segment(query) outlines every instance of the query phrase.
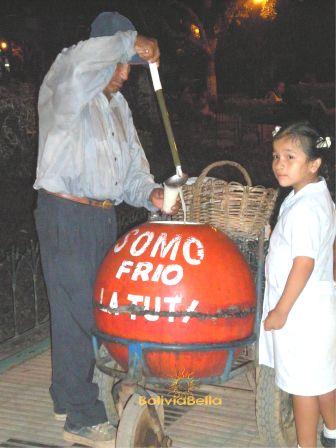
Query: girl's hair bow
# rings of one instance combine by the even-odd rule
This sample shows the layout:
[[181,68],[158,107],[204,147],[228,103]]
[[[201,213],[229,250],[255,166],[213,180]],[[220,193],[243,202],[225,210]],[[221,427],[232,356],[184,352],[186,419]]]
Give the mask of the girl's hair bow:
[[274,130],[272,131],[272,135],[274,138],[281,129],[281,126],[275,126]]
[[325,149],[330,148],[331,144],[331,138],[327,136],[328,137],[322,138],[324,137],[319,137],[316,142],[316,148],[320,149],[327,148]]

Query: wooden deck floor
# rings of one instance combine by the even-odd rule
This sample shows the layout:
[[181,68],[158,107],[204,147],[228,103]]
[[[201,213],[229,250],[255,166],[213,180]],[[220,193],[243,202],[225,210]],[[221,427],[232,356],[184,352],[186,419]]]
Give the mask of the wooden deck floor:
[[[66,447],[71,445],[62,440],[62,423],[53,419],[52,405],[48,390],[51,372],[50,359],[50,352],[48,348],[45,352],[6,371],[0,377],[0,447]],[[258,434],[255,420],[254,403],[254,394],[249,386],[246,378],[242,376],[222,388],[215,394],[222,397],[222,406],[195,406],[187,412],[183,414],[167,427],[167,433],[173,438],[173,447],[179,448],[190,447],[262,447]]]

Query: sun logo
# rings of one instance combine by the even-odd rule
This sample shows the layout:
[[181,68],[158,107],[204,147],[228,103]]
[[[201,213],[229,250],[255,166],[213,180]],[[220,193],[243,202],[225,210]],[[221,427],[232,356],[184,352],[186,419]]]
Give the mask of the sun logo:
[[193,395],[193,392],[198,386],[194,378],[193,377],[193,373],[189,373],[184,370],[177,374],[176,378],[172,380],[172,382],[169,387],[169,391],[174,397],[178,398],[182,398]]

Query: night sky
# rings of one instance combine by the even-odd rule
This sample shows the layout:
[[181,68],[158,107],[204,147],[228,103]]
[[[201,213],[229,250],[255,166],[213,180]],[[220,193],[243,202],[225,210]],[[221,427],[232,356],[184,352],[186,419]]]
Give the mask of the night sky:
[[[240,90],[257,92],[267,82],[283,79],[287,82],[295,83],[308,74],[312,74],[318,81],[331,81],[335,79],[334,66],[334,34],[335,2],[331,0],[278,0],[277,7],[278,15],[275,21],[269,23],[253,20],[245,20],[240,27],[234,24],[219,42],[217,53],[217,73],[219,81],[219,90],[228,91]],[[177,52],[180,43],[175,41],[171,36],[163,33],[159,24],[162,18],[159,0],[126,0],[0,0],[1,11],[0,24],[0,39],[13,39],[25,48],[29,48],[30,62],[34,61],[35,71],[39,71],[39,81],[54,58],[61,49],[87,37],[91,20],[101,11],[116,9],[128,16],[133,21],[140,32],[157,37],[162,51],[162,63],[175,65],[177,70],[184,72],[187,65],[191,78],[202,78],[203,72],[202,55],[187,48],[182,54]],[[184,2],[192,7],[197,13],[200,9],[200,1],[188,0]],[[34,70],[27,61],[27,73]],[[217,0],[217,5],[226,4],[225,0]]]

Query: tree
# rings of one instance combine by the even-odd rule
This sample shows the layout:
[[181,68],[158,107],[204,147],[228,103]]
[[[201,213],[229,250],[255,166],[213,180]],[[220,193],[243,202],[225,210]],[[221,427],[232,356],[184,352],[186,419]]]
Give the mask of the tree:
[[270,21],[275,19],[276,15],[276,0],[232,0],[226,1],[202,0],[198,2],[185,0],[184,2],[180,0],[163,0],[160,2],[163,13],[161,15],[164,28],[173,38],[185,45],[191,44],[200,49],[206,60],[206,82],[208,94],[213,100],[217,100],[217,82],[215,58],[219,40],[225,39],[231,24],[236,23],[239,27],[246,19],[257,18]]

